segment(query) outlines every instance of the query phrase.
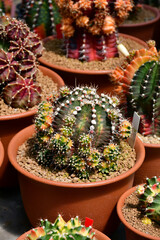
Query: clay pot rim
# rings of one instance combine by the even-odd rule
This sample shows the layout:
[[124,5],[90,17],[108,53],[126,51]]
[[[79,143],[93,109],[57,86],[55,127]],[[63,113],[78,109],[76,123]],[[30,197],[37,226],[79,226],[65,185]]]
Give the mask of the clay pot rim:
[[[51,63],[49,63],[42,57],[41,57],[38,59],[40,63],[51,68],[65,72],[76,73],[74,74],[91,75],[107,75],[112,73],[114,71],[112,70],[98,70],[100,71],[83,70],[68,68]],[[148,45],[142,40],[130,35],[120,33],[119,36],[121,36],[125,38],[129,38],[140,44],[146,48],[148,48]],[[43,42],[47,42],[47,41],[52,39],[56,37],[53,36],[50,36],[43,39]]]
[[150,10],[154,13],[155,13],[155,18],[151,20],[145,22],[132,24],[124,24],[120,25],[121,28],[126,27],[133,27],[131,28],[136,27],[134,28],[138,27],[141,27],[149,25],[154,23],[158,21],[160,17],[160,13],[158,9],[154,7],[144,4],[142,4],[145,9]]
[[[132,187],[132,188],[128,190],[124,193],[122,195],[118,201],[117,206],[117,212],[119,217],[121,221],[125,226],[126,227],[135,233],[147,239],[156,240],[160,240],[160,238],[155,237],[153,236],[140,231],[131,226],[126,220],[123,215],[122,210],[124,203],[125,199],[135,191],[136,191],[136,189],[138,185],[134,187]],[[139,184],[142,185],[144,184]]]
[[[40,182],[44,184],[58,186],[58,187],[77,188],[88,188],[102,186],[112,184],[118,181],[122,180],[126,178],[135,172],[142,164],[144,160],[145,155],[145,151],[144,146],[141,140],[137,137],[136,139],[137,145],[140,145],[141,151],[140,151],[138,160],[133,167],[126,172],[116,177],[107,180],[97,181],[99,182],[79,183],[74,183],[58,182],[42,178],[41,178],[30,173],[24,169],[17,163],[16,158],[14,155],[17,155],[17,148],[25,142],[28,138],[32,136],[35,131],[35,125],[33,124],[17,133],[12,139],[10,142],[8,149],[8,153],[9,159],[11,163],[16,169],[19,172],[27,177],[32,179],[32,180]],[[17,140],[22,139],[20,142]],[[33,133],[31,135],[30,131],[31,132]],[[27,137],[24,136],[27,134]],[[26,133],[30,132],[29,133],[29,134]]]
[[145,148],[160,148],[160,143],[158,144],[147,143],[143,143]]
[[[93,228],[93,230],[96,234],[97,235],[99,235],[97,236],[96,235],[97,238],[97,240],[100,240],[102,239],[105,240],[103,239],[108,240],[112,240],[110,238],[105,235],[105,234],[101,232],[96,229]],[[24,233],[19,237],[18,236],[17,240],[24,240],[26,238],[26,234],[27,235],[31,232],[31,228],[30,230]],[[99,239],[98,236],[100,237]]]
[[[36,114],[37,113],[37,109],[32,109],[34,110],[31,110],[21,113],[9,115],[6,115],[0,116],[0,121],[4,121],[16,119],[25,118]],[[43,71],[47,70],[47,72],[54,77],[55,77],[56,81],[56,82],[60,88],[61,85],[62,86],[64,86],[65,85],[63,79],[56,73],[52,70],[47,68],[48,67],[40,66],[39,65],[39,70],[43,72]]]
[[2,142],[0,140],[0,168],[3,162],[4,156],[4,148]]

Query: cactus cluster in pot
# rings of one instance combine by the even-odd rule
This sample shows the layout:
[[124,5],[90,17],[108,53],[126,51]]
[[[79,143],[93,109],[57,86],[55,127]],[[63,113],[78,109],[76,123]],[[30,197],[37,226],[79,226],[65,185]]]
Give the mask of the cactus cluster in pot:
[[4,99],[5,103],[12,107],[28,109],[30,107],[32,107],[40,102],[41,98],[41,88],[37,85],[36,80],[36,76],[38,68],[37,62],[37,58],[41,56],[43,47],[41,42],[37,36],[37,35],[30,31],[29,27],[21,21],[5,17],[1,17],[0,20],[0,96]]
[[77,87],[73,89],[69,89],[68,87],[62,87],[59,92],[48,98],[48,101],[42,102],[39,106],[38,114],[35,120],[36,130],[36,138],[35,151],[37,154],[37,160],[39,164],[46,166],[52,169],[59,170],[65,169],[69,174],[73,173],[80,178],[88,178],[92,173],[99,172],[103,174],[107,174],[111,171],[115,171],[117,168],[117,159],[119,158],[121,151],[121,140],[129,138],[131,131],[131,125],[127,120],[123,118],[121,113],[118,107],[119,101],[117,97],[110,97],[102,93],[100,96],[96,93],[96,89],[91,87]]
[[102,61],[112,57],[118,56],[117,43],[118,38],[117,33],[117,27],[124,19],[128,17],[129,12],[132,10],[133,4],[132,0],[112,0],[114,1],[106,0],[55,0],[59,8],[62,19],[62,32],[64,36],[64,50],[67,57],[75,59],[79,59],[81,61],[90,61],[97,60]]
[[140,124],[140,128],[139,132],[145,136],[149,135],[153,135],[160,136],[160,87],[159,89],[160,81],[160,54],[155,47],[155,41],[148,41],[148,49],[141,49],[136,51],[132,51],[121,67],[117,67],[114,71],[112,75],[112,79],[117,85],[116,91],[119,96],[121,96],[121,101],[124,106],[124,110],[128,117],[132,117],[133,112],[136,111],[140,115],[141,119]]
[[47,220],[41,220],[41,226],[35,229],[32,229],[30,235],[29,233],[26,237],[26,240],[39,240],[37,239],[46,240],[48,239],[53,240],[71,240],[69,239],[77,240],[75,239],[82,240],[91,240],[91,239],[95,240],[95,234],[92,230],[92,228],[91,226],[87,227],[81,224],[81,222],[78,217],[72,218],[67,222],[64,221],[61,215],[59,215],[57,219],[56,219],[54,223],[52,223],[46,219]]

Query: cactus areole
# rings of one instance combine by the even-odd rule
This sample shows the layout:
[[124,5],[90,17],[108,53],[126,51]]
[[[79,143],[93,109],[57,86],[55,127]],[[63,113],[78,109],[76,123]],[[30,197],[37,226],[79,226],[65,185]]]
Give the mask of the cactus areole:
[[69,173],[73,173],[80,178],[89,178],[89,175],[97,171],[103,174],[107,174],[111,171],[116,171],[117,162],[121,149],[119,140],[129,138],[131,131],[131,124],[123,118],[118,108],[119,100],[115,97],[110,97],[104,94],[98,95],[95,88],[87,87],[77,87],[71,90],[67,87],[62,87],[58,96],[54,95],[49,98],[47,102],[42,102],[39,106],[38,115],[35,120],[35,123],[37,131],[37,142],[35,145],[35,149],[37,153],[37,161],[42,165],[59,170],[66,169]]
[[122,101],[125,107],[128,117],[132,116],[134,111],[138,112],[141,118],[140,133],[144,135],[155,135],[160,136],[160,54],[155,47],[153,41],[148,42],[149,49],[142,49],[135,51],[133,51],[124,63],[122,67],[117,67],[113,73],[112,77],[113,81],[117,83],[117,87],[116,91],[122,97]]
[[62,18],[62,32],[65,38],[65,45],[66,57],[77,59],[81,61],[90,61],[97,60],[102,61],[108,58],[114,57],[118,56],[117,43],[117,33],[116,29],[119,23],[120,23],[127,17],[133,6],[132,0],[67,0],[55,0],[60,10]]

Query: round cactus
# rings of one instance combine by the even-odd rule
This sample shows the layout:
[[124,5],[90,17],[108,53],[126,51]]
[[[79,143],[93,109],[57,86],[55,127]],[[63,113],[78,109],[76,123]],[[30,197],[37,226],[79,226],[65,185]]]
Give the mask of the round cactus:
[[[78,87],[72,90],[67,87],[62,87],[59,94],[53,101],[44,102],[40,104],[37,118],[35,120],[37,132],[37,139],[40,144],[36,145],[38,154],[37,159],[39,163],[57,169],[61,169],[65,168],[69,173],[75,172],[74,173],[81,178],[88,178],[90,174],[96,171],[106,173],[110,172],[110,169],[115,170],[116,166],[116,162],[120,153],[120,148],[119,146],[120,140],[129,137],[131,130],[131,125],[127,120],[123,119],[121,114],[117,107],[118,101],[116,97],[110,97],[104,94],[100,96],[96,93],[96,89],[89,87]],[[116,116],[113,118],[110,113],[112,109],[116,111]],[[61,159],[63,159],[63,164],[61,163]]]

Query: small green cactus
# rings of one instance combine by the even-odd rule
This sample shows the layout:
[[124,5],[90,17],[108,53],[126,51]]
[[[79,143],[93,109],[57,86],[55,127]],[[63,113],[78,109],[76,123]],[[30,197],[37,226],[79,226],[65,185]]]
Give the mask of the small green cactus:
[[48,102],[42,102],[39,106],[39,110],[35,122],[37,133],[36,137],[38,142],[35,147],[37,153],[37,160],[40,164],[59,170],[65,169],[70,173],[75,173],[80,178],[89,178],[90,174],[96,172],[108,173],[116,169],[116,163],[121,151],[120,146],[119,148],[120,139],[126,139],[130,136],[131,130],[131,125],[127,120],[123,119],[120,111],[117,106],[120,103],[116,97],[110,97],[102,93],[101,96],[98,95],[95,88],[87,87],[77,87],[71,90],[67,86],[60,89],[59,97],[54,98],[54,102],[50,97]]
[[78,217],[72,218],[67,222],[64,221],[61,215],[60,214],[53,224],[47,220],[41,220],[41,227],[39,227],[36,229],[32,229],[30,234],[28,234],[26,239],[29,240],[56,240],[83,240],[91,240],[91,239],[95,240],[95,234],[92,230],[92,228],[91,226],[87,227],[83,226],[80,221]]
[[148,219],[148,218],[160,224],[160,178],[157,178],[156,176],[149,179],[148,177],[146,180],[146,184],[138,186],[137,191],[137,192],[139,196],[139,206],[141,211],[144,216],[143,221],[144,223],[149,222]]

